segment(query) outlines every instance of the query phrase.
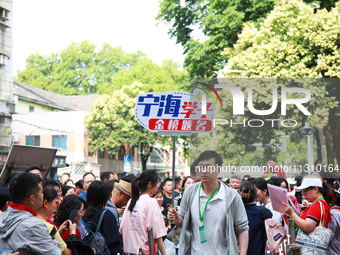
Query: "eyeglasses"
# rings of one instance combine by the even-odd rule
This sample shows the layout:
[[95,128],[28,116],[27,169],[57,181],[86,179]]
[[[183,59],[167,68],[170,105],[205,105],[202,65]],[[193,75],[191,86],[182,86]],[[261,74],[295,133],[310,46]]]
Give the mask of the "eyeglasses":
[[304,194],[306,193],[306,191],[314,189],[314,187],[309,187],[307,188],[302,190],[301,193]]

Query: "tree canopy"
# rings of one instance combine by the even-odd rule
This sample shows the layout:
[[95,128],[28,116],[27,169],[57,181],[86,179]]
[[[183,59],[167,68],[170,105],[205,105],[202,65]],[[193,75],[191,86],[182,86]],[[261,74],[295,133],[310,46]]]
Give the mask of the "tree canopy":
[[108,92],[112,91],[112,87],[119,88],[123,87],[123,85],[129,85],[135,82],[139,82],[143,84],[143,90],[146,92],[156,92],[154,93],[165,91],[181,91],[186,88],[187,85],[185,73],[179,69],[179,65],[173,62],[174,61],[168,60],[164,61],[162,65],[158,65],[152,62],[150,59],[144,58],[135,65],[129,69],[118,72],[117,75],[112,78],[111,85],[105,89],[100,92]]
[[[157,19],[171,25],[169,33],[172,38],[176,38],[177,43],[181,44],[186,55],[184,66],[187,70],[191,78],[199,77],[204,78],[211,78],[216,76],[218,71],[224,67],[228,60],[220,55],[224,48],[229,47],[236,43],[244,25],[247,22],[251,22],[256,28],[260,27],[262,22],[273,9],[277,1],[273,0],[264,0],[260,1],[256,0],[245,1],[239,0],[182,0],[162,0],[160,3],[160,8]],[[330,10],[335,4],[336,0],[319,1],[311,0],[305,0],[305,2],[320,8]]]
[[[308,109],[313,115],[306,117],[290,107],[288,116],[292,116],[301,123],[295,128],[308,121],[315,129],[315,136],[317,137],[318,130],[323,129],[326,141],[328,164],[334,164],[334,145],[340,142],[340,137],[338,131],[340,120],[336,112],[339,112],[340,92],[335,80],[317,79],[319,78],[340,77],[340,55],[339,44],[340,26],[339,3],[329,11],[325,9],[315,12],[311,6],[297,0],[279,1],[273,10],[258,28],[251,22],[246,23],[236,44],[224,50],[223,54],[228,60],[228,69],[244,71],[239,73],[225,73],[226,77],[247,77],[312,78],[291,81],[290,86],[307,88],[311,95],[311,99],[308,104]],[[268,95],[271,99],[271,87],[264,93],[257,93],[253,96],[257,109],[269,109],[270,105],[268,101]],[[260,133],[248,136],[253,143],[255,138],[264,140],[268,137],[275,137],[275,134],[271,134],[262,129]],[[233,137],[233,142],[244,144],[249,144],[249,140],[245,142],[241,133],[231,135],[227,130],[226,137]],[[340,163],[340,155],[337,151],[336,156]],[[260,84],[257,89],[265,89]],[[247,87],[246,83],[243,88]]]
[[339,20],[339,4],[329,12],[325,9],[319,10],[314,15],[314,9],[308,5],[300,1],[282,1],[277,3],[274,9],[263,22],[258,29],[254,23],[247,22],[244,27],[237,43],[232,47],[226,48],[222,54],[228,59],[228,69],[246,71],[238,74],[227,73],[226,77],[269,77],[292,78],[315,78],[340,77],[340,62],[339,35],[340,31]]
[[[248,1],[235,0],[237,1],[221,0],[191,0],[181,1],[163,0],[160,4],[160,10],[157,19],[173,25],[168,33],[173,37],[183,46],[186,57],[184,65],[187,69],[191,78],[196,77],[212,77],[216,76],[218,70],[223,68],[227,60],[220,55],[224,48],[232,46],[237,40],[237,35],[242,29],[244,22],[249,21],[253,21],[258,24],[262,21],[265,16],[273,9],[275,0],[269,0],[258,1],[254,0]],[[201,32],[203,38],[199,39],[195,38],[195,30]]]
[[112,95],[102,95],[93,106],[91,112],[86,121],[86,127],[90,130],[89,137],[89,143],[91,151],[101,151],[107,148],[111,154],[115,154],[119,149],[121,145],[129,143],[132,146],[136,146],[140,142],[148,144],[153,144],[155,140],[155,133],[150,132],[145,129],[135,120],[134,109],[136,99],[138,94],[143,94],[141,83],[135,83],[128,86],[124,86],[120,89],[113,92]]
[[146,163],[149,153],[143,152],[143,147],[152,147],[156,142],[160,144],[167,145],[169,142],[168,137],[159,135],[144,128],[138,123],[135,117],[135,106],[137,95],[146,93],[142,90],[144,86],[141,83],[135,82],[133,84],[125,85],[120,89],[116,90],[110,95],[107,94],[100,97],[93,106],[91,111],[86,120],[86,126],[89,131],[89,143],[91,151],[102,151],[106,148],[110,154],[115,155],[124,144],[130,144],[130,146],[137,146],[141,143],[141,153],[143,170],[146,170]]
[[170,90],[181,90],[185,84],[185,76],[183,71],[179,70],[178,64],[168,60],[160,66],[154,63],[141,52],[131,53],[124,52],[121,47],[111,47],[107,42],[99,50],[95,45],[91,44],[87,40],[78,44],[73,42],[65,49],[47,56],[43,56],[39,54],[34,54],[28,57],[26,61],[26,68],[20,72],[14,80],[53,92],[65,95],[101,94],[110,93],[123,87],[123,85],[130,85],[135,81],[143,83],[143,90],[156,92]]

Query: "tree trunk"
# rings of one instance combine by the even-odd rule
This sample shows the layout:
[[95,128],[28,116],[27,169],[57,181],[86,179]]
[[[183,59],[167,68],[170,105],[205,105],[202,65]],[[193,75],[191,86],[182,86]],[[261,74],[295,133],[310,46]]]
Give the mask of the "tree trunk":
[[336,123],[336,128],[334,129],[333,136],[333,140],[335,147],[335,152],[337,161],[337,165],[339,165],[340,163],[340,123]]
[[314,137],[316,141],[317,147],[317,160],[321,162],[323,162],[322,156],[322,152],[321,143],[320,134],[318,129],[315,129],[314,133]]
[[330,125],[328,123],[324,128],[324,132],[326,145],[327,155],[327,163],[328,165],[332,164],[334,167],[334,147],[333,138]]
[[149,147],[148,146],[147,151],[145,154],[143,148],[143,143],[141,143],[141,149],[140,153],[141,157],[142,169],[143,172],[146,171],[147,167],[146,166],[148,160],[151,152],[152,152],[153,148],[154,147]]

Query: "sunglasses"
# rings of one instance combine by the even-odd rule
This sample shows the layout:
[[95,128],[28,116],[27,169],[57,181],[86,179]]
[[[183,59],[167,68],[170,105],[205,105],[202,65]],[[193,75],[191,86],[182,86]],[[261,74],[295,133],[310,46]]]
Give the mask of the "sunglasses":
[[306,191],[314,189],[314,187],[309,187],[301,191],[302,194],[305,194],[306,192]]

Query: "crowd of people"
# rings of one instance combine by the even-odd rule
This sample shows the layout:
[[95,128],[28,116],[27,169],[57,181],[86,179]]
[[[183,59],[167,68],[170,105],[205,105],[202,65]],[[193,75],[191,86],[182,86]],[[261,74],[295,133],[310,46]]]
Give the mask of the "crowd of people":
[[[150,254],[151,249],[157,254],[167,254],[169,242],[177,254],[221,254],[262,255],[269,251],[267,239],[268,229],[265,223],[267,219],[274,220],[282,229],[284,238],[289,235],[288,218],[293,219],[298,230],[309,233],[319,226],[331,229],[333,233],[327,249],[327,255],[340,255],[340,191],[338,183],[333,180],[325,180],[315,176],[297,177],[293,186],[288,183],[285,175],[275,169],[275,158],[269,158],[270,165],[262,178],[242,177],[234,175],[226,180],[218,178],[219,172],[210,170],[222,165],[222,157],[214,151],[205,151],[192,163],[190,176],[182,177],[175,177],[175,188],[173,193],[171,178],[160,180],[157,172],[152,170],[143,171],[138,177],[132,174],[124,176],[120,181],[114,172],[101,173],[100,180],[91,172],[85,173],[82,179],[74,183],[67,173],[63,174],[60,181],[47,178],[43,180],[40,169],[33,166],[27,169],[26,173],[10,174],[6,187],[0,188],[0,249],[8,249],[2,254],[61,254],[65,255],[76,254]],[[290,203],[282,203],[283,214],[274,210],[269,191],[268,184],[288,189]],[[150,245],[148,227],[151,227],[154,243]],[[100,247],[96,244],[101,240]]]

